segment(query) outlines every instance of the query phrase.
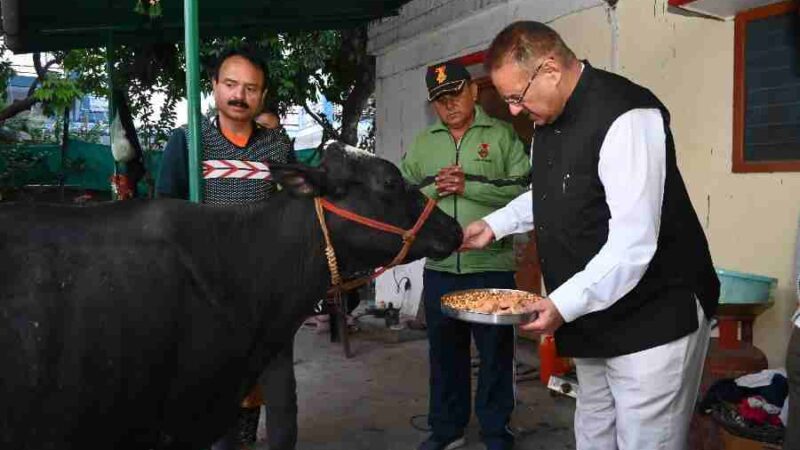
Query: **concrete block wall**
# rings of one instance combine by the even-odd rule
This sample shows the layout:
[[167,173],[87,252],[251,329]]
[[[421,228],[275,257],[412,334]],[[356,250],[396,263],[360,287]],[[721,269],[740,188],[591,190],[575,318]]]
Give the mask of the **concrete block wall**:
[[[376,150],[379,155],[397,164],[417,133],[434,122],[435,116],[427,102],[424,75],[428,65],[486,49],[495,35],[512,21],[523,19],[551,22],[585,10],[605,24],[605,2],[601,0],[414,0],[402,8],[399,15],[373,24],[370,30],[369,51],[377,57],[376,109]],[[422,265],[418,263],[395,269],[396,273],[389,272],[376,280],[377,299],[401,306],[404,313],[415,314],[418,308],[422,283]],[[606,67],[608,51],[608,34],[603,34],[600,26],[600,34],[591,34],[587,47],[602,60],[597,66]],[[414,288],[409,292],[397,289],[395,279],[409,278]]]
[[[400,16],[375,25],[372,31],[375,40],[370,47],[378,59],[377,114],[377,152],[396,163],[418,131],[435,120],[425,100],[424,71],[431,64],[485,49],[498,30],[515,20],[530,19],[546,22],[556,29],[579,57],[588,58],[595,66],[615,71],[653,90],[673,113],[672,130],[676,140],[677,156],[689,193],[707,234],[715,266],[778,278],[774,306],[757,319],[754,330],[755,344],[766,353],[772,367],[783,365],[790,328],[789,317],[798,305],[791,279],[800,205],[796,193],[800,191],[800,173],[763,173],[735,174],[731,172],[734,23],[671,14],[666,0],[621,0],[613,11],[602,0],[541,0],[477,1],[413,0]],[[396,289],[390,275],[377,283],[379,294],[389,301]],[[413,286],[421,285],[420,269],[416,266],[400,274],[411,277]],[[394,299],[399,306],[415,299]]]
[[515,20],[530,19],[546,22],[589,8],[603,8],[603,0],[561,0],[554,2],[535,0],[413,0],[400,10],[400,15],[374,24],[370,30],[370,52],[377,57],[377,75],[376,92],[377,150],[379,155],[393,161],[398,161],[417,132],[431,123],[435,118],[427,104],[424,82],[425,67],[432,64],[486,49],[494,36],[504,27]]

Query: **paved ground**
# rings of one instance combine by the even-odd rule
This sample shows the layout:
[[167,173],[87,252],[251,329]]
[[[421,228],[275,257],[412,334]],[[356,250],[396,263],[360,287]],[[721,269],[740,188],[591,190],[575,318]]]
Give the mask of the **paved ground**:
[[[299,397],[299,424],[300,432],[298,450],[413,450],[428,434],[414,428],[411,423],[412,416],[425,414],[427,407],[427,341],[418,339],[399,343],[385,342],[386,335],[376,328],[368,327],[353,335],[352,346],[355,356],[351,359],[345,359],[339,344],[330,343],[328,336],[305,328],[298,333],[295,352]],[[529,379],[518,382],[518,406],[514,414],[513,427],[518,430],[517,450],[551,450],[574,449],[572,431],[573,399],[561,396],[553,397],[538,381],[538,376],[531,380],[533,373],[523,377]],[[538,365],[532,342],[520,339],[517,359],[523,363],[522,372]],[[469,444],[465,450],[483,450],[474,418],[468,430]],[[425,416],[413,421],[420,426],[426,426]],[[261,444],[257,450],[266,450],[266,445]]]

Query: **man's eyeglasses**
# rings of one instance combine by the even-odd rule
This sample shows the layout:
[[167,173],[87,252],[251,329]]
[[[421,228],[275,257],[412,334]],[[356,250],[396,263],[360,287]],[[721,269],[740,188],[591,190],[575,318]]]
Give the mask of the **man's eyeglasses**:
[[509,105],[518,105],[522,103],[526,94],[535,78],[544,64],[547,60],[546,57],[539,65],[533,73],[526,86],[521,94],[508,96],[502,99]]

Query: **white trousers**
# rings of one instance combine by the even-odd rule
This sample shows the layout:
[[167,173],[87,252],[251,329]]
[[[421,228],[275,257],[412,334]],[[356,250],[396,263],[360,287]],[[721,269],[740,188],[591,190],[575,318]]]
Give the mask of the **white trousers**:
[[688,431],[698,392],[700,380],[708,345],[710,326],[697,302],[698,330],[686,336],[663,345],[631,354],[609,358],[575,358],[579,387],[574,424],[577,450],[685,450],[688,446]]

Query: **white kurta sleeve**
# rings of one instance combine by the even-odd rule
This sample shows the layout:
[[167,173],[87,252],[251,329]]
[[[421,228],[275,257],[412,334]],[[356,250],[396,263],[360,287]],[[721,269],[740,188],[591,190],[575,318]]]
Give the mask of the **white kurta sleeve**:
[[533,219],[532,194],[529,189],[510,202],[504,207],[495,211],[488,215],[483,219],[490,227],[498,240],[508,235],[513,234],[526,232],[533,229]]

